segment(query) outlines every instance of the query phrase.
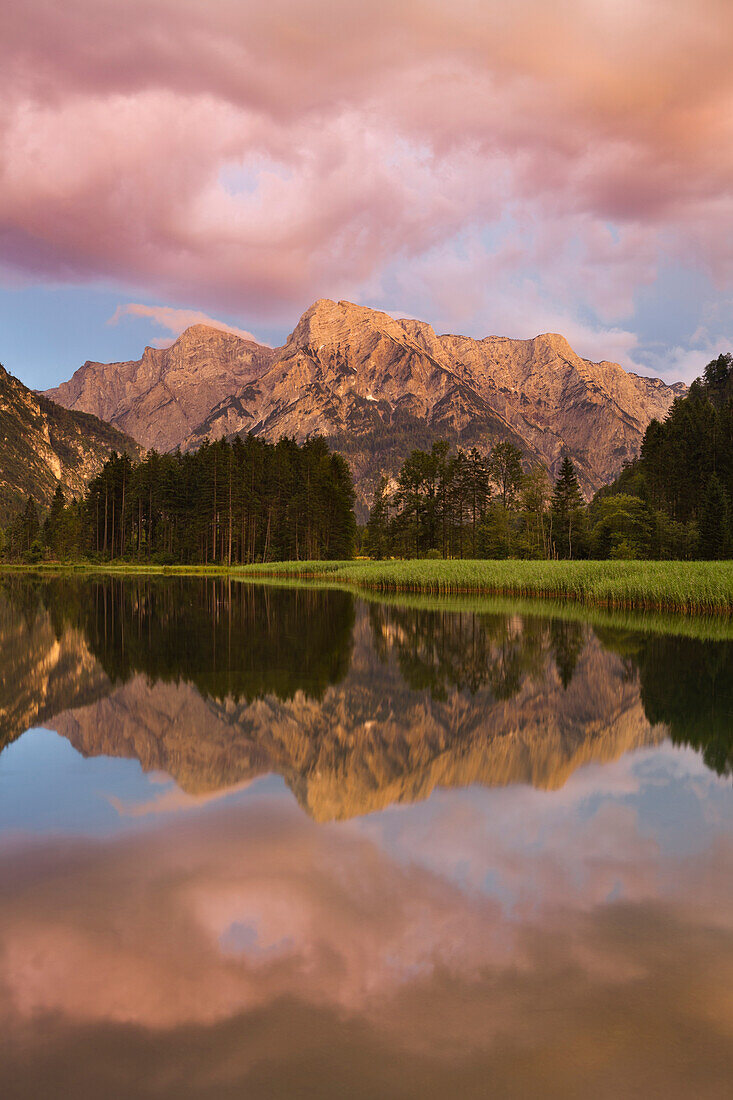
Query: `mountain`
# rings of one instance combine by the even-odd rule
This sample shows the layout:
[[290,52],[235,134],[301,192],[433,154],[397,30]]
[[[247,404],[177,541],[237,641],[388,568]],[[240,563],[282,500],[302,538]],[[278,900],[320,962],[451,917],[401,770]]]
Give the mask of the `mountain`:
[[164,452],[185,444],[194,431],[222,399],[240,388],[244,379],[257,375],[273,356],[273,350],[225,331],[199,324],[187,329],[170,348],[162,349],[146,347],[141,360],[107,364],[88,361],[75,372],[71,380],[46,392],[46,396],[68,408],[91,413],[108,421],[137,440],[145,447]]
[[59,481],[67,494],[79,495],[113,450],[139,457],[142,450],[133,439],[88,413],[71,411],[32,391],[0,366],[0,522],[9,517],[22,499],[30,494],[40,503],[49,504]]
[[485,450],[499,440],[512,439],[530,459],[542,461],[554,474],[566,449],[574,458],[584,490],[589,494],[614,478],[626,461],[637,456],[646,426],[652,418],[663,419],[675,397],[685,392],[685,387],[631,374],[612,362],[593,363],[578,356],[562,336],[548,333],[526,341],[493,336],[482,339],[436,334],[429,324],[323,298],[306,311],[283,347],[274,350],[204,326],[189,329],[167,350],[146,349],[140,362],[107,365],[88,363],[49,396],[68,406],[102,415],[149,446],[190,448],[210,437],[250,431],[274,439],[286,433],[300,440],[317,432],[325,435],[350,459],[362,507],[382,470],[394,472],[411,449],[439,437]]

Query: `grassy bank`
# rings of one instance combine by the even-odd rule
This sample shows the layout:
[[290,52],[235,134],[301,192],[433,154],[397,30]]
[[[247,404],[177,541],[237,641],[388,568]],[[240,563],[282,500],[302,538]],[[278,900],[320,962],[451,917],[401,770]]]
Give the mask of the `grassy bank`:
[[279,578],[283,580],[307,580],[352,585],[377,593],[420,594],[439,596],[486,595],[574,602],[589,607],[628,610],[728,616],[733,614],[733,562],[558,561],[412,560],[339,562],[325,561],[269,563],[228,568],[221,566],[157,566],[120,563],[0,567],[9,572],[139,575],[149,574]]
[[461,561],[434,561],[414,560],[378,562],[294,562],[249,566],[236,570],[239,574],[296,578],[323,578],[387,593],[424,593],[438,595],[484,594],[575,601],[588,606],[628,610],[646,610],[729,615],[733,613],[733,562],[677,562]]

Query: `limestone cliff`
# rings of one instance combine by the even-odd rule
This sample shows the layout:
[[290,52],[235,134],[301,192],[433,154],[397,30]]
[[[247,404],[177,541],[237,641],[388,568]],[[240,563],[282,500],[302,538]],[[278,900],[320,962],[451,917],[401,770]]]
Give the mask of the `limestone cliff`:
[[308,309],[283,347],[274,350],[201,325],[189,330],[166,352],[147,348],[140,362],[107,365],[87,363],[70,380],[48,395],[70,407],[94,412],[158,449],[196,446],[205,438],[250,431],[274,440],[287,433],[299,440],[318,432],[327,436],[350,458],[362,507],[371,497],[374,482],[382,471],[394,472],[411,448],[439,437],[485,450],[498,440],[512,439],[530,459],[540,460],[554,473],[565,449],[572,455],[587,494],[613,479],[625,461],[637,456],[646,426],[652,418],[664,418],[672,402],[686,388],[631,374],[612,362],[593,363],[578,356],[562,336],[548,333],[525,341],[492,336],[482,339],[436,334],[429,325],[347,303],[321,299]]
[[30,390],[0,366],[0,522],[5,521],[25,497],[32,495],[38,503],[49,504],[58,482],[68,495],[76,496],[82,493],[91,478],[96,475],[113,450],[139,457],[143,451],[134,440],[93,415],[69,410]]
[[93,413],[128,433],[146,447],[165,452],[183,444],[216,404],[240,387],[243,379],[257,374],[272,357],[272,350],[228,332],[199,324],[188,328],[171,347],[164,349],[146,347],[141,360],[107,364],[87,361],[69,381],[47,392],[48,397],[69,408]]

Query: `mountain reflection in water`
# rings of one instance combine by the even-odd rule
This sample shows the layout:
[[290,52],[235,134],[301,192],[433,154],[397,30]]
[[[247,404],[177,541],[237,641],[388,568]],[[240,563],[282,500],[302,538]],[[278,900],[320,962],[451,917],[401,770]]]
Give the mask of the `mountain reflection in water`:
[[561,619],[368,603],[343,591],[247,585],[226,580],[108,578],[92,581],[6,582],[0,605],[0,635],[7,655],[0,712],[0,744],[10,742],[32,724],[57,729],[81,754],[132,757],[146,769],[168,772],[184,790],[195,794],[227,788],[268,772],[281,774],[303,807],[317,820],[347,818],[427,796],[437,787],[526,783],[545,788],[559,788],[577,767],[590,761],[610,761],[627,751],[671,737],[701,749],[710,768],[730,772],[733,644],[634,632]]
[[471,606],[369,601],[345,592],[178,578],[30,580],[5,576],[0,591],[0,1090],[3,1100],[235,1100],[462,1097],[727,1100],[733,1069],[733,805],[731,786],[731,643],[633,628],[635,620],[599,616],[591,623],[483,602]]

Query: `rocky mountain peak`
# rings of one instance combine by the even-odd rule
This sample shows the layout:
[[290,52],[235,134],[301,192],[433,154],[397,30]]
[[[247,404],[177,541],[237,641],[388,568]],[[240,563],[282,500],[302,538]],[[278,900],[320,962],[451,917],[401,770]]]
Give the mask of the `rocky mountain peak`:
[[397,337],[404,336],[400,324],[387,314],[343,300],[336,302],[329,299],[319,299],[304,313],[288,339],[286,346],[291,345],[303,346],[323,343],[334,344],[352,342],[359,334],[363,335],[367,330],[391,333]]
[[203,323],[188,327],[168,348],[146,347],[140,360],[106,364],[88,361],[64,384],[46,392],[51,399],[70,408],[95,413],[131,435],[146,447],[164,451],[171,450],[186,440],[194,429],[224,397],[236,392],[246,381],[259,375],[272,359],[273,350],[230,332]]
[[563,335],[556,333],[544,333],[535,337],[532,343],[539,348],[545,348],[564,358],[578,359],[577,354]]
[[321,298],[307,308],[283,347],[274,350],[206,325],[192,325],[167,349],[148,348],[140,361],[107,365],[88,363],[48,396],[69,407],[93,412],[158,450],[198,446],[204,438],[248,432],[274,439],[286,434],[301,440],[318,433],[330,437],[352,463],[362,514],[381,472],[393,473],[413,446],[426,446],[433,437],[486,451],[499,440],[512,439],[530,461],[542,462],[554,475],[565,451],[572,455],[587,495],[614,478],[625,461],[637,456],[645,428],[652,418],[664,419],[672,401],[683,389],[627,373],[616,363],[583,360],[560,333],[546,333],[524,340],[495,336],[478,339],[457,335],[437,335],[428,323],[409,318],[402,319],[343,300]]
[[166,350],[176,347],[185,349],[222,344],[237,349],[241,343],[251,344],[256,347],[260,346],[254,341],[246,338],[225,328],[220,328],[210,324],[198,323],[186,328]]

